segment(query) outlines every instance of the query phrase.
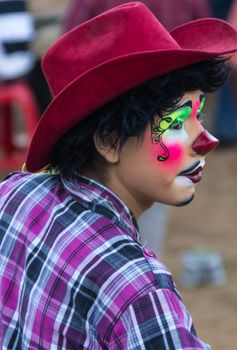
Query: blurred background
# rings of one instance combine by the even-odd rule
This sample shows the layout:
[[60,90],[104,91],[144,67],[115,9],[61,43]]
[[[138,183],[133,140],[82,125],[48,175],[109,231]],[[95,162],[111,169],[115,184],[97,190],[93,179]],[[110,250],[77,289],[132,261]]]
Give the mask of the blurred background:
[[[236,323],[237,319],[237,255],[236,251],[237,235],[237,83],[236,75],[237,65],[234,57],[231,62],[231,71],[229,80],[219,92],[208,97],[205,110],[207,128],[220,138],[222,145],[208,156],[203,179],[197,188],[195,199],[188,207],[172,208],[156,205],[140,222],[143,241],[155,249],[158,257],[166,264],[173,274],[184,301],[193,318],[200,337],[211,345],[216,350],[224,350],[237,349]],[[33,130],[42,113],[52,99],[40,69],[40,62],[45,51],[60,35],[85,20],[109,7],[125,2],[110,0],[105,1],[55,0],[30,0],[22,7],[14,12],[10,5],[16,0],[0,1],[0,179],[2,180],[7,173],[21,168]],[[174,26],[196,18],[212,16],[228,20],[237,28],[237,0],[146,0],[145,2],[159,19],[170,29]],[[188,252],[211,258],[213,253],[220,256],[225,275],[218,285],[213,285],[208,279],[202,283],[184,284],[181,278],[184,268],[181,257]],[[14,35],[7,12],[26,14],[22,22],[22,31],[20,22],[15,27],[18,33]],[[10,55],[23,49],[31,54],[27,69],[26,59],[15,55],[15,65],[8,65]],[[17,17],[13,17],[11,23],[15,23]],[[15,36],[15,42],[8,43]],[[10,67],[16,67],[12,73]],[[20,65],[20,60],[25,62]]]

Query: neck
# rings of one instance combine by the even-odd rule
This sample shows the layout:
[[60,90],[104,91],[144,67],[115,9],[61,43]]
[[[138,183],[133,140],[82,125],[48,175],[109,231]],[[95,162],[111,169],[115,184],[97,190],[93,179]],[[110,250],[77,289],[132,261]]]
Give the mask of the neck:
[[85,169],[80,173],[83,175],[93,180],[98,182],[105,186],[121,198],[122,201],[126,204],[133,214],[136,220],[138,220],[142,213],[154,204],[152,203],[146,203],[142,205],[139,203],[143,203],[144,202],[138,200],[122,185],[118,179],[110,176],[106,177],[106,182],[104,177],[103,180],[98,174],[90,170],[85,170]]

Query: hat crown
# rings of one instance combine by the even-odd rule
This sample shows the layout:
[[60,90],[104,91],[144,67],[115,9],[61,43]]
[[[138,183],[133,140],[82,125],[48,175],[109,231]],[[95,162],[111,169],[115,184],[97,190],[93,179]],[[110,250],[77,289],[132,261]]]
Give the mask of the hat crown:
[[144,4],[137,2],[131,2],[107,11],[75,28],[60,38],[47,52],[43,60],[42,66],[49,85],[54,96],[58,95],[63,89],[80,76],[99,65],[111,60],[139,52],[143,52],[169,50],[175,50],[180,49],[177,43],[157,19]]
[[[147,8],[142,3],[134,2],[117,7],[77,27],[59,39],[48,51],[43,60],[43,69],[54,96],[52,101],[40,119],[28,150],[26,166],[29,171],[36,171],[50,164],[53,148],[59,138],[74,126],[100,107],[141,83],[148,80],[190,65],[215,57],[226,55],[237,51],[237,31],[227,23],[218,19],[202,19],[190,22],[176,28],[169,33],[165,29]],[[41,142],[44,138],[48,142]]]

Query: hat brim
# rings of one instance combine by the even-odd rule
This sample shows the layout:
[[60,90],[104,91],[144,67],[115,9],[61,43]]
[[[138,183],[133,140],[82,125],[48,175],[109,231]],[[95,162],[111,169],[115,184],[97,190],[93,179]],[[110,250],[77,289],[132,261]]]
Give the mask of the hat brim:
[[135,86],[145,81],[180,68],[188,66],[205,60],[212,57],[221,56],[231,53],[237,50],[237,39],[236,32],[230,26],[232,38],[228,37],[228,45],[218,45],[213,46],[207,41],[208,47],[204,47],[196,49],[184,49],[144,52],[123,56],[106,62],[88,71],[76,79],[55,97],[42,116],[37,127],[28,150],[26,165],[27,170],[33,172],[40,170],[49,164],[53,147],[62,135],[87,116],[94,111]]

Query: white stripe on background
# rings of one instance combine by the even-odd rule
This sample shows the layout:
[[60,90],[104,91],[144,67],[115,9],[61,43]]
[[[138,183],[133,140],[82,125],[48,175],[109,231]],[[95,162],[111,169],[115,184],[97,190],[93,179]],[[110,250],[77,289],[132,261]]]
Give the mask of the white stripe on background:
[[35,60],[33,53],[29,52],[18,52],[14,54],[8,55],[2,55],[0,49],[0,77],[1,77],[7,80],[17,78],[22,76],[28,73],[33,67]]
[[33,19],[32,15],[28,13],[14,13],[12,14],[4,14],[0,15],[0,41],[10,41],[8,42],[14,41],[12,42],[19,41],[29,41],[33,40],[35,36],[35,32],[34,28]]

